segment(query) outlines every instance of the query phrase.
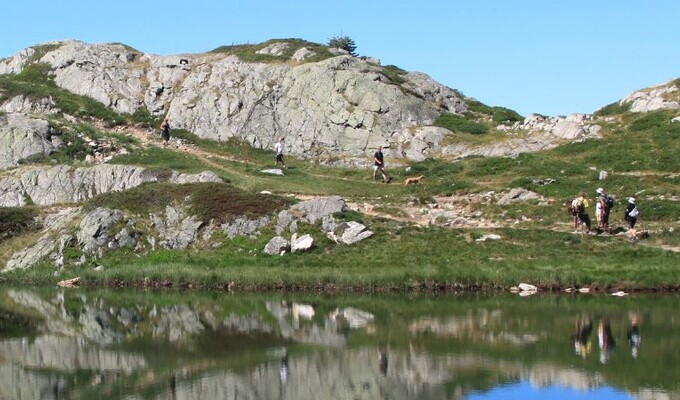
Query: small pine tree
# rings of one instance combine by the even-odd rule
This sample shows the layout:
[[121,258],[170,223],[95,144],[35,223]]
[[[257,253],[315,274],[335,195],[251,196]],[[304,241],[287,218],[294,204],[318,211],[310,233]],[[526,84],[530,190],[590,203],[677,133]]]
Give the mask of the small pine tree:
[[330,38],[328,42],[328,46],[342,49],[347,51],[351,56],[357,56],[357,53],[355,51],[357,47],[353,39],[347,36],[341,36],[335,37]]

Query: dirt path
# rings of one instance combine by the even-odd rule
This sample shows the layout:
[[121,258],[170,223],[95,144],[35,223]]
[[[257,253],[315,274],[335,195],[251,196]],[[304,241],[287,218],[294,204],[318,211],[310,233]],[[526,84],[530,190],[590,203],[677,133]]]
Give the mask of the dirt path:
[[203,162],[213,168],[227,172],[231,174],[236,174],[246,176],[248,175],[238,171],[227,167],[213,160],[216,159],[229,162],[244,163],[244,161],[227,155],[212,153],[204,150],[182,140],[175,138],[171,138],[168,145],[164,145],[156,131],[152,130],[135,127],[121,127],[115,131],[135,138],[140,141],[143,147],[157,147],[190,154],[198,158]]
[[[511,222],[491,220],[486,218],[481,212],[475,211],[474,203],[481,201],[493,201],[493,199],[486,198],[481,194],[470,194],[461,196],[435,197],[433,203],[421,205],[401,204],[381,205],[378,200],[357,202],[350,199],[347,203],[350,209],[368,216],[421,226],[439,225],[454,228],[498,229],[515,225]],[[245,161],[229,156],[210,152],[176,139],[171,139],[170,143],[165,147],[156,131],[134,127],[123,127],[116,130],[119,132],[135,138],[145,147],[162,147],[175,151],[186,153],[196,157],[211,167],[228,173],[248,176],[243,172],[226,167],[215,160],[241,163]],[[672,252],[680,252],[680,246],[673,246],[657,244],[646,241],[642,245],[661,249]],[[571,224],[567,223],[551,229],[557,232],[573,232]],[[294,194],[300,200],[307,200],[321,196]],[[351,181],[356,181],[349,178],[336,178]],[[323,177],[322,175],[312,175],[314,176]],[[669,174],[675,176],[680,174]]]

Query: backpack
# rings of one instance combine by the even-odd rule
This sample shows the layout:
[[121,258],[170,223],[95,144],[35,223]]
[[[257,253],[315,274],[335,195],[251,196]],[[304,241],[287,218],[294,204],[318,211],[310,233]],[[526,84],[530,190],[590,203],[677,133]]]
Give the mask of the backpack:
[[582,201],[580,201],[576,203],[575,211],[576,215],[580,215],[584,213],[585,209],[584,204]]
[[583,202],[577,202],[575,198],[574,200],[570,201],[568,205],[568,209],[571,214],[575,216],[581,214],[585,211]]
[[605,201],[607,209],[607,210],[611,210],[614,206],[614,199],[610,195],[606,195],[605,197]]

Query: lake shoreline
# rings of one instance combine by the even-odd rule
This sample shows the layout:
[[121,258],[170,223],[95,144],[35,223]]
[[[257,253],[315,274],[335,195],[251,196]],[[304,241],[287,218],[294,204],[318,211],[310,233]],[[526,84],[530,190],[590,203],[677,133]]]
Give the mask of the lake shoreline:
[[[466,284],[451,282],[413,282],[401,285],[351,285],[330,283],[300,284],[289,283],[285,284],[259,284],[231,282],[206,284],[185,281],[179,282],[168,280],[152,280],[132,281],[114,280],[108,281],[85,282],[82,286],[89,288],[104,287],[148,290],[146,289],[174,289],[208,291],[222,291],[240,293],[323,293],[327,294],[342,293],[376,294],[417,293],[433,294],[442,293],[468,293],[472,294],[481,293],[497,294],[502,293],[519,293],[523,292],[516,286],[510,287],[496,283]],[[680,293],[680,284],[651,287],[627,283],[623,284],[595,284],[579,286],[551,284],[535,285],[537,293],[592,294],[610,294],[620,292],[627,294],[639,293],[644,294],[675,294]]]

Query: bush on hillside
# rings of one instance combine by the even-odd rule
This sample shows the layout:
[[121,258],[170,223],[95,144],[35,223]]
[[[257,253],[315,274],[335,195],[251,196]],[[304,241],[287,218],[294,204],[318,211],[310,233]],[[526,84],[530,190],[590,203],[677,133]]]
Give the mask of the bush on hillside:
[[[100,195],[87,202],[86,209],[92,209],[102,207],[124,210],[139,215],[144,215],[164,211],[166,206],[172,204],[184,204],[188,212],[205,222],[212,220],[226,222],[238,216],[258,217],[277,212],[291,204],[289,199],[272,195],[256,194],[248,193],[227,184],[203,183],[194,183],[181,185],[166,183],[149,183],[121,192],[112,192]],[[159,170],[158,174],[164,173]]]
[[338,48],[342,49],[346,51],[353,56],[357,56],[357,53],[355,51],[357,47],[353,39],[348,36],[341,36],[337,37],[333,37],[328,40],[328,46],[332,48]]
[[432,125],[445,128],[453,132],[475,134],[484,134],[489,131],[489,127],[481,123],[469,119],[464,116],[454,114],[446,112],[444,112],[434,122]]
[[510,123],[521,121],[524,119],[520,114],[513,110],[503,107],[491,107],[476,100],[471,100],[467,99],[466,103],[471,112],[479,113],[491,116],[493,122],[497,124]]
[[0,241],[16,235],[29,231],[37,229],[39,226],[35,219],[38,214],[36,207],[0,207]]
[[631,107],[631,103],[626,103],[620,104],[619,102],[615,102],[601,108],[594,113],[595,116],[608,116],[622,114],[629,111]]

